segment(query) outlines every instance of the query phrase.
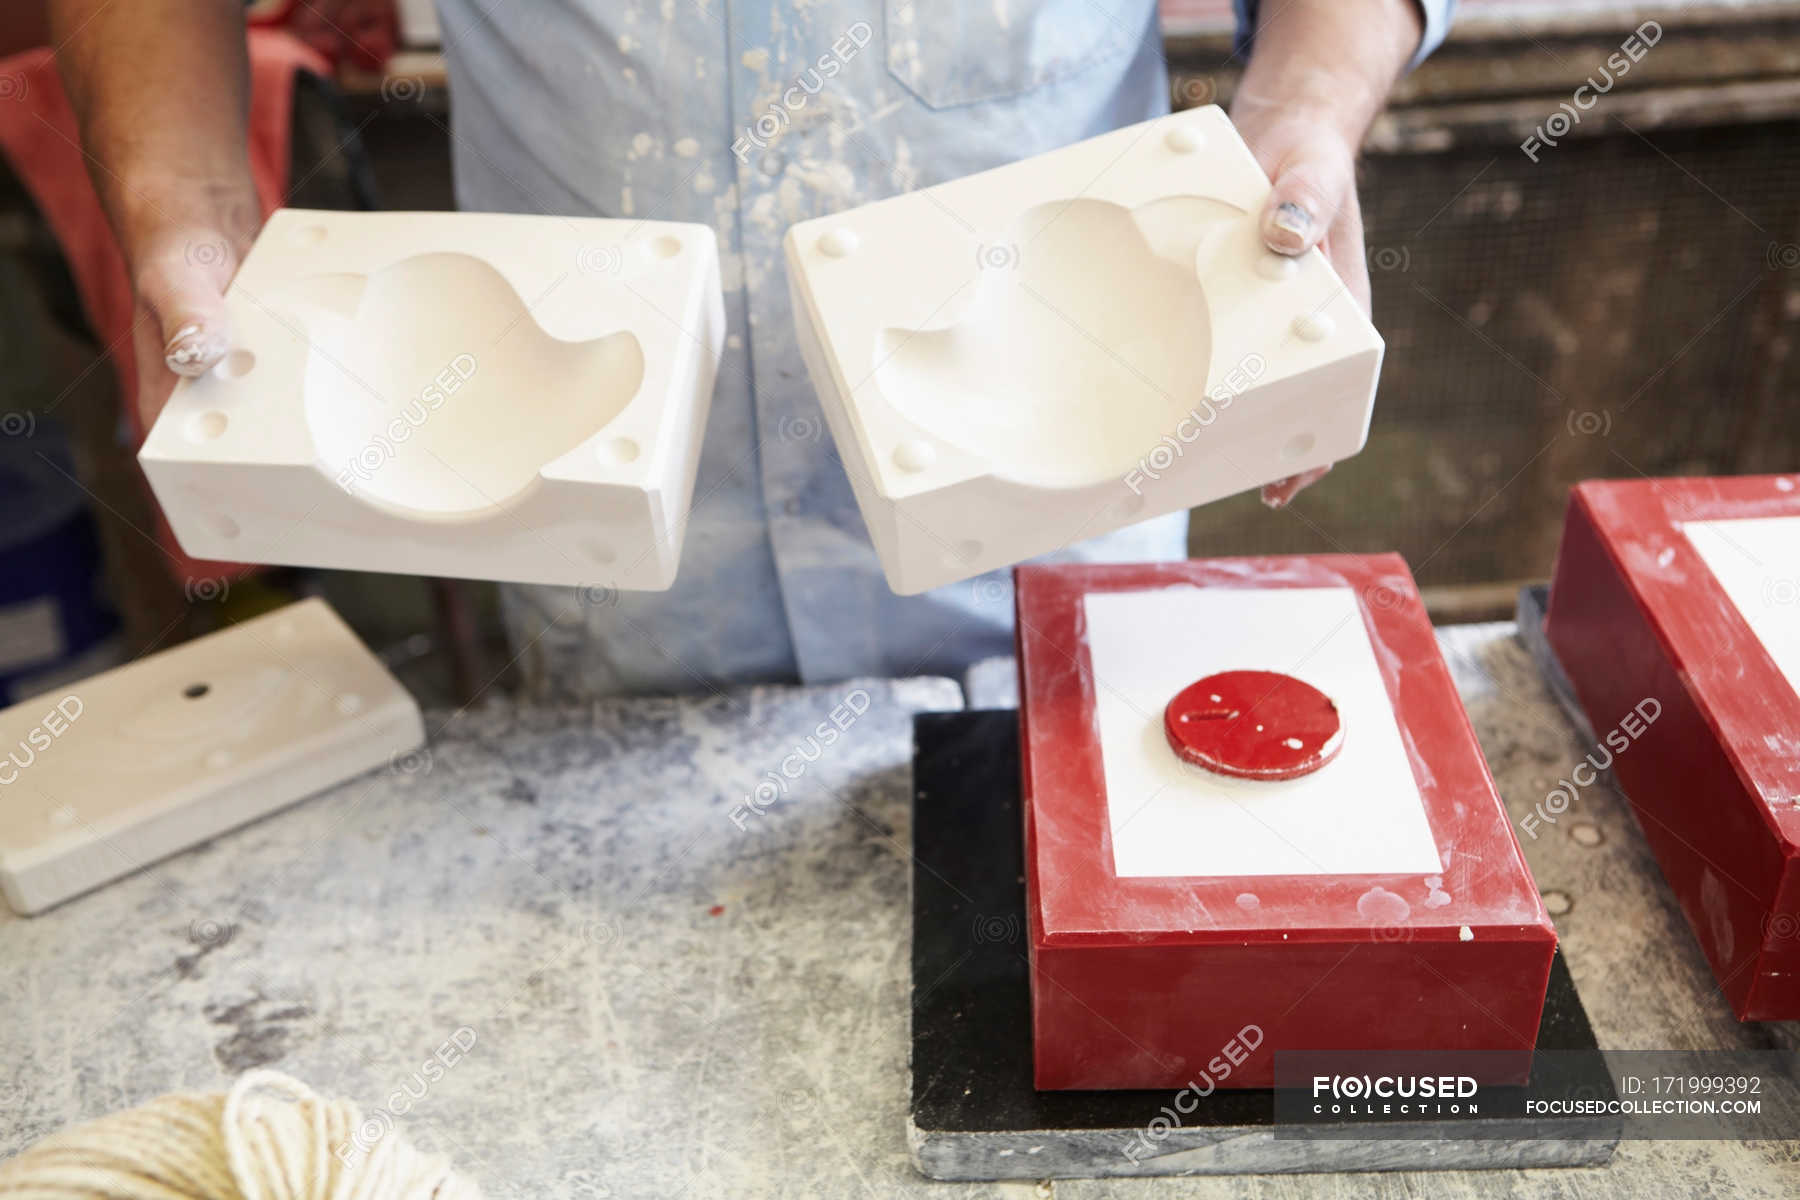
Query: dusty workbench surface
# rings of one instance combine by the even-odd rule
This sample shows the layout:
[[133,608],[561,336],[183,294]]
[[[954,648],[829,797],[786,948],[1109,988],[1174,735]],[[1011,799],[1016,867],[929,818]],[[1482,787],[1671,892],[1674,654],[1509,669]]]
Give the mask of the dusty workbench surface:
[[[1625,1143],[1603,1170],[1068,1181],[1053,1186],[935,1184],[918,1177],[907,1159],[909,745],[913,712],[961,707],[960,688],[942,679],[748,691],[724,697],[428,714],[431,750],[29,921],[0,912],[0,1155],[59,1127],[179,1088],[213,1088],[241,1069],[269,1064],[380,1111],[409,1106],[397,1123],[417,1141],[447,1153],[493,1197],[860,1196],[1051,1196],[1069,1200],[1253,1196],[1790,1197],[1800,1190],[1800,1143]],[[1796,1047],[1797,1028],[1733,1022],[1621,799],[1596,784],[1524,849],[1556,915],[1568,960],[1603,1046],[1615,1048]],[[1447,628],[1440,635],[1481,742],[1515,819],[1532,809],[1588,750],[1548,694],[1509,624]],[[433,1078],[423,1065],[448,1043],[452,1065]]]

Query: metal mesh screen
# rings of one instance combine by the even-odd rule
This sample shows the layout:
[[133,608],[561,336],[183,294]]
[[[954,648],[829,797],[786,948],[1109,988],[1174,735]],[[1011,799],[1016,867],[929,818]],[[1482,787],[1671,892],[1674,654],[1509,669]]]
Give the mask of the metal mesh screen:
[[1789,345],[1800,302],[1800,122],[1766,123],[1637,133],[1624,128],[1543,151],[1535,164],[1513,144],[1367,158],[1362,183],[1376,321],[1389,346],[1368,447],[1280,514],[1264,513],[1249,495],[1195,510],[1190,541],[1195,554],[1399,550],[1427,587],[1492,583],[1548,575],[1569,486],[1591,477],[1800,469],[1800,423],[1788,398],[1796,381]]

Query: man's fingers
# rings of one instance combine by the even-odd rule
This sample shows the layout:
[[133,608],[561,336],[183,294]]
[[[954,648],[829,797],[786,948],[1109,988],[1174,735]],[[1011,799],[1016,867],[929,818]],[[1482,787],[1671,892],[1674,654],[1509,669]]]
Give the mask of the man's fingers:
[[1329,464],[1264,485],[1261,490],[1262,501],[1268,508],[1283,509],[1298,493],[1323,477],[1332,468]]
[[1353,194],[1354,178],[1352,159],[1339,139],[1321,131],[1301,136],[1282,158],[1272,176],[1273,186],[1260,223],[1266,245],[1277,253],[1295,255],[1315,247],[1336,222],[1341,210]]
[[1349,203],[1341,211],[1338,221],[1320,247],[1365,316],[1372,315],[1370,280],[1366,253],[1364,228],[1359,207],[1356,203]]
[[177,249],[156,253],[140,270],[136,282],[137,292],[156,322],[166,367],[176,374],[189,377],[200,376],[222,359],[229,348],[230,332],[223,299],[224,288],[236,263],[223,261],[227,253],[221,243],[207,243],[199,261]]

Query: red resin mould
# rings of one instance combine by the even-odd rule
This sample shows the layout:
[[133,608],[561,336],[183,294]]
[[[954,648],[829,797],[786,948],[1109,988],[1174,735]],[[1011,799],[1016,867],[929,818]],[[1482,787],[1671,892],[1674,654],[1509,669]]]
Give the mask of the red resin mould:
[[[1555,937],[1403,559],[1391,554],[1222,559],[1136,565],[1041,565],[1016,568],[1027,902],[1036,1086],[1043,1089],[1264,1088],[1273,1084],[1275,1051],[1286,1050],[1516,1051],[1518,1055],[1476,1056],[1494,1081],[1518,1081],[1537,1038]],[[1163,641],[1211,639],[1216,647],[1238,647],[1266,604],[1270,589],[1335,589],[1346,613],[1334,638],[1366,639],[1374,699],[1363,704],[1329,684],[1322,689],[1345,712],[1336,755],[1299,780],[1236,780],[1185,767],[1208,788],[1269,789],[1330,788],[1329,800],[1350,810],[1402,789],[1376,786],[1354,759],[1377,741],[1369,703],[1392,711],[1399,776],[1417,787],[1416,836],[1439,871],[1160,874],[1117,870],[1101,711],[1119,689],[1095,674],[1088,598],[1115,593],[1178,592],[1225,604],[1221,623],[1155,631]],[[1162,754],[1178,762],[1161,706],[1182,689],[1177,685],[1151,708],[1131,703],[1126,722],[1143,718],[1143,760]],[[1307,681],[1315,646],[1296,632],[1284,660],[1260,664]],[[1208,852],[1238,871],[1237,843],[1228,840]],[[1238,620],[1231,589],[1258,589]],[[1279,810],[1289,792],[1246,794]],[[1217,801],[1203,790],[1177,803]]]
[[[1736,1016],[1741,1020],[1800,1019],[1800,695],[1750,620],[1764,620],[1777,640],[1799,623],[1800,476],[1588,482],[1574,489],[1557,562],[1546,625],[1548,637],[1596,733],[1612,753],[1612,769]],[[1698,522],[1754,521],[1697,544]],[[1721,569],[1741,583],[1736,604],[1728,593]],[[1709,543],[1721,557],[1713,563],[1698,548]]]

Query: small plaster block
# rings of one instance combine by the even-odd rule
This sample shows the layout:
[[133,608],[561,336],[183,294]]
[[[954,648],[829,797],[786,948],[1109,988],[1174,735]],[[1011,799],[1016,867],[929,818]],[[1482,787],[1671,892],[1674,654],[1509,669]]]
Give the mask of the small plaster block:
[[226,294],[234,348],[213,372],[179,384],[138,456],[181,547],[198,558],[641,590],[665,590],[674,581],[724,327],[716,242],[709,228],[692,224],[470,213],[380,213],[280,210],[269,219]]
[[[1327,555],[1128,565],[1029,565],[1016,569],[1035,1084],[1044,1089],[1178,1088],[1254,1025],[1258,1042],[1220,1087],[1269,1087],[1277,1049],[1514,1051],[1522,1073],[1538,1029],[1556,939],[1405,564],[1398,556]],[[1281,671],[1331,696],[1342,717],[1342,750],[1316,771],[1288,780],[1229,779],[1181,761],[1164,736],[1164,705],[1191,682],[1224,670]]]
[[1800,1020],[1800,475],[1587,482],[1573,490],[1551,591],[1545,632],[1598,738],[1585,762],[1594,769],[1611,767],[1736,1016],[1741,1020]]
[[1270,183],[1220,108],[1180,112],[989,171],[792,227],[784,243],[797,330],[804,359],[889,583],[898,594],[915,593],[1355,455],[1364,444],[1383,350],[1382,341],[1318,250],[1290,260],[1264,248],[1257,223]]
[[312,598],[0,711],[0,888],[15,911],[31,915],[415,750],[425,740],[421,715],[412,699],[324,601]]

